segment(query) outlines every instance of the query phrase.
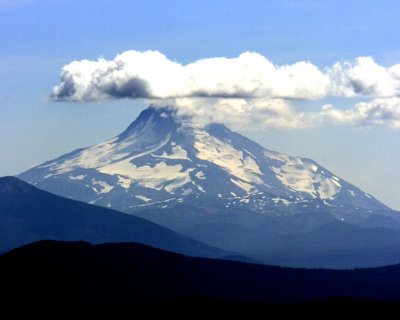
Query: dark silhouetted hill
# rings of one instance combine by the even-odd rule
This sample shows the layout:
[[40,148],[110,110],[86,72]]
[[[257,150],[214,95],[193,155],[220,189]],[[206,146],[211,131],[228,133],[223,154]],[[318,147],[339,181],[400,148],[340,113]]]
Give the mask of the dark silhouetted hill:
[[123,309],[136,313],[139,306],[153,313],[156,306],[160,312],[176,306],[178,311],[185,307],[193,305],[200,309],[215,305],[221,307],[232,308],[224,311],[228,314],[240,305],[247,310],[257,310],[271,306],[285,311],[285,306],[281,303],[294,303],[292,310],[296,310],[297,303],[303,302],[309,308],[316,306],[331,306],[340,303],[364,306],[379,305],[384,301],[400,301],[400,265],[371,269],[342,270],[302,269],[275,267],[223,260],[189,257],[134,243],[120,243],[93,245],[83,242],[40,241],[14,250],[0,256],[0,299],[3,312],[29,313],[30,308],[43,311],[56,309],[62,315],[61,310],[72,311],[75,306],[86,307],[86,311],[94,314],[107,306],[107,310],[116,314]]

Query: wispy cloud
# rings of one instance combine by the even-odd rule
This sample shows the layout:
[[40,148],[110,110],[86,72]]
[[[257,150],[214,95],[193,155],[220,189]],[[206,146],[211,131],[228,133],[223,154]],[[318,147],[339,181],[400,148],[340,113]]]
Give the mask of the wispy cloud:
[[385,126],[394,129],[400,130],[400,98],[390,98],[386,99],[375,99],[369,102],[358,102],[353,108],[345,110],[336,109],[331,105],[324,105],[320,113],[322,119],[327,123],[340,124],[353,124],[361,126]]
[[178,113],[193,116],[197,122],[204,124],[215,122],[222,122],[236,129],[256,130],[260,131],[272,128],[284,130],[302,129],[326,125],[353,125],[362,127],[375,126],[381,126],[388,127],[392,129],[400,130],[400,98],[379,99],[375,99],[369,102],[362,102],[356,103],[354,107],[347,109],[336,107],[330,104],[322,105],[318,111],[314,111],[300,110],[292,105],[289,100],[279,99],[202,99],[185,98],[172,101],[168,104],[173,104],[177,107]]

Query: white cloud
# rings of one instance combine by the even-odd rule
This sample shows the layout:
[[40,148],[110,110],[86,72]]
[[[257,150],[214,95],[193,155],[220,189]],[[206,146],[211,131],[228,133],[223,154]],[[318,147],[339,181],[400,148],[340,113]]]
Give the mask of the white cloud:
[[330,105],[323,106],[320,114],[323,122],[337,124],[353,124],[361,126],[385,126],[394,129],[400,129],[400,98],[391,98],[385,99],[381,98],[379,99],[375,99],[369,102],[358,102],[353,108],[345,110],[336,109]]
[[[53,89],[50,98],[56,101],[92,101],[125,98],[144,98],[163,105],[174,104],[180,113],[194,115],[199,123],[222,122],[236,129],[257,129],[262,130],[266,128],[295,129],[317,126],[327,124],[351,124],[365,126],[386,126],[400,130],[400,63],[389,68],[378,65],[371,57],[360,57],[351,62],[336,63],[322,71],[311,63],[302,61],[289,65],[277,66],[260,54],[249,52],[243,53],[236,58],[216,58],[202,59],[186,65],[172,61],[158,51],[127,51],[110,60],[101,58],[96,61],[74,61],[63,67],[61,74],[61,83]],[[369,99],[370,101],[359,102],[349,109],[336,108],[331,105],[323,105],[319,111],[298,110],[291,101],[298,99],[318,100],[333,96]]]
[[377,64],[371,57],[359,57],[353,63],[349,62],[339,63],[334,64],[327,72],[330,78],[331,88],[331,93],[336,96],[355,97],[363,96],[380,98],[399,97],[400,95],[400,63],[389,68],[386,68]]
[[189,98],[175,99],[175,105],[180,115],[189,115],[194,118],[194,122],[202,125],[215,122],[219,123],[223,123],[234,129],[259,130],[261,131],[266,129],[273,128],[286,130],[293,129],[297,129],[314,126],[315,124],[313,113],[305,113],[299,112],[287,101],[283,99],[247,99]]
[[180,115],[189,115],[193,117],[195,123],[202,125],[215,122],[223,123],[234,129],[241,130],[255,130],[262,131],[271,128],[286,130],[301,129],[315,127],[325,125],[353,125],[366,127],[371,126],[383,126],[395,129],[400,130],[400,98],[376,99],[369,102],[357,102],[353,108],[344,109],[330,105],[322,105],[318,111],[305,111],[295,107],[288,101],[283,99],[255,99],[181,98],[174,101],[168,101],[168,105],[175,105]]
[[114,60],[99,59],[95,61],[84,60],[74,61],[63,67],[61,74],[61,84],[53,88],[51,96],[52,100],[85,101],[125,98],[164,98],[202,97],[249,98],[319,99],[327,96],[362,97],[386,98],[400,96],[400,64],[387,68],[379,65],[370,57],[359,57],[353,62],[336,63],[322,71],[309,62],[302,61],[289,65],[277,66],[258,53],[248,52],[243,53],[236,58],[216,58],[202,59],[186,65],[172,61],[158,51],[135,51],[131,50],[116,56]]
[[299,62],[292,65],[276,66],[260,54],[250,52],[246,52],[235,58],[217,58],[203,59],[187,65],[182,65],[172,61],[162,54],[156,51],[126,51],[112,60],[99,59],[95,61],[84,60],[80,61],[75,61],[63,67],[61,74],[61,84],[55,87],[50,98],[54,100],[77,101],[88,101],[123,98],[171,98],[194,97],[258,98],[262,97],[296,99],[317,99],[325,96],[328,91],[329,78],[309,62]]

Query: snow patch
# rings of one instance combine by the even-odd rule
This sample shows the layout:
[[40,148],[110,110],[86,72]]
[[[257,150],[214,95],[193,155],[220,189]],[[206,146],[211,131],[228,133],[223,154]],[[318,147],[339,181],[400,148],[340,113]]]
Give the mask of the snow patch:
[[285,199],[277,197],[278,198],[272,198],[273,202],[276,204],[278,204],[280,202],[287,206],[287,204],[288,206],[291,202]]
[[79,175],[75,176],[69,175],[69,179],[74,180],[82,180],[87,176],[85,175]]
[[282,162],[288,162],[290,157],[286,155],[277,152],[273,152],[268,150],[264,150],[264,156],[268,158]]
[[208,134],[207,132],[199,130],[194,130],[195,140],[194,147],[198,150],[197,158],[213,163],[221,167],[227,172],[245,182],[261,184],[263,183],[258,175],[262,173],[254,160],[248,156],[244,156],[242,151],[236,150],[233,146],[222,141]]
[[342,186],[336,181],[326,177],[323,174],[315,172],[315,165],[313,162],[296,157],[297,158],[290,158],[280,167],[272,167],[272,169],[276,174],[276,178],[284,185],[297,192],[303,192],[308,194],[315,198],[319,197],[321,199],[333,199],[340,190]]
[[206,179],[205,175],[204,175],[203,171],[200,171],[196,172],[195,176],[199,179]]
[[96,190],[98,189],[93,187],[93,189],[99,194],[101,194],[110,192],[114,187],[105,182],[106,181],[97,180],[93,178],[91,180],[93,185],[95,185],[100,186],[100,190]]
[[155,157],[159,157],[162,158],[180,160],[187,160],[191,161],[191,160],[187,155],[187,151],[180,146],[178,145],[174,145],[176,146],[172,146],[172,152],[171,154],[167,154],[165,150],[161,156],[152,155]]
[[321,199],[328,199],[332,200],[340,190],[341,188],[340,184],[338,184],[335,180],[326,178],[320,178],[320,183],[318,187],[318,192],[320,200]]
[[156,204],[158,204],[167,203],[176,199],[175,197],[173,198],[171,198],[159,201],[144,203],[146,204],[133,205],[129,206],[129,208],[142,207],[150,206]]
[[145,202],[147,202],[151,201],[151,199],[146,197],[142,195],[135,195],[136,198]]
[[251,152],[246,149],[243,150],[249,155],[255,159],[257,159]]
[[256,192],[258,191],[255,187],[250,184],[246,183],[242,181],[231,179],[230,179],[233,183],[239,187],[247,192],[247,193]]
[[132,180],[128,178],[126,178],[122,176],[118,175],[118,184],[122,187],[126,189],[129,189],[132,182]]
[[36,168],[45,168],[53,166],[59,164],[55,161],[52,162],[47,164],[45,164],[41,165]]
[[341,187],[342,187],[340,183],[339,184],[338,180],[332,178],[331,180],[336,186]]
[[89,204],[94,204],[98,201],[102,199],[104,197],[98,197],[100,198],[90,201],[89,200]]
[[191,181],[189,173],[195,169],[191,168],[184,170],[181,164],[169,166],[164,162],[160,162],[154,165],[155,166],[146,165],[138,167],[131,162],[132,158],[129,158],[122,161],[116,162],[98,169],[102,173],[113,175],[121,175],[126,178],[128,178],[140,186],[153,189],[160,190],[164,188],[167,192],[172,193],[178,188]]
[[198,185],[196,185],[199,190],[204,193],[206,193],[202,186]]
[[52,176],[57,175],[57,173],[50,173],[46,175],[42,178],[45,179],[46,179]]
[[186,196],[191,194],[193,190],[190,188],[186,189],[182,192],[183,197],[184,196]]
[[[56,174],[60,174],[72,171],[77,167],[86,169],[95,168],[99,168],[123,161],[131,154],[126,152],[126,148],[131,147],[136,144],[140,144],[140,139],[134,136],[124,141],[117,144],[118,137],[112,139],[102,143],[83,150],[74,157],[75,158],[68,159],[51,167],[51,170],[56,170]],[[170,138],[170,134],[164,140],[154,145],[150,145],[147,150],[142,151],[130,157],[130,160],[141,157],[156,151],[166,144]]]

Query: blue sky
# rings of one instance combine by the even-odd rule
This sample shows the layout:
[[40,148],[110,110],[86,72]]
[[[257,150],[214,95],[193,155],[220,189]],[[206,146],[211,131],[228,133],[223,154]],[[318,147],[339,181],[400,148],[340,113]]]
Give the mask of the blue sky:
[[[0,175],[12,175],[77,148],[94,144],[118,134],[147,106],[144,100],[123,99],[83,102],[51,102],[47,98],[54,86],[59,85],[61,68],[75,60],[104,58],[109,61],[127,50],[154,50],[160,52],[173,61],[188,64],[204,58],[221,57],[234,58],[247,51],[256,52],[277,65],[293,64],[300,61],[308,61],[321,70],[337,62],[352,61],[358,57],[370,56],[380,66],[387,68],[400,63],[400,18],[400,2],[396,1],[202,1],[96,1],[0,0],[0,159]],[[272,127],[254,132],[243,126],[240,131],[271,150],[312,158],[338,175],[373,195],[394,209],[400,209],[400,130],[384,125],[360,125],[356,123],[345,122],[338,125],[333,123],[310,127],[284,130]],[[325,97],[321,100],[291,100],[297,110],[316,111],[323,104],[332,104],[339,110],[349,109],[359,102],[369,102],[369,98]]]

